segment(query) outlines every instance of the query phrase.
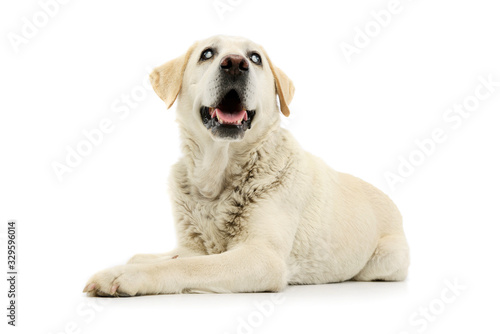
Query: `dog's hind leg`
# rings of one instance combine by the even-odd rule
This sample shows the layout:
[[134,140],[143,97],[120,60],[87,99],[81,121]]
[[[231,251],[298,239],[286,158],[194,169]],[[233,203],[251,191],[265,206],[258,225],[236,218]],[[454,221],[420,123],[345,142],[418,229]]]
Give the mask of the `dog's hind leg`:
[[409,250],[406,238],[402,235],[388,235],[381,238],[372,256],[365,266],[353,279],[359,281],[371,281],[375,280],[392,281],[401,281],[405,279],[407,275],[409,263]]

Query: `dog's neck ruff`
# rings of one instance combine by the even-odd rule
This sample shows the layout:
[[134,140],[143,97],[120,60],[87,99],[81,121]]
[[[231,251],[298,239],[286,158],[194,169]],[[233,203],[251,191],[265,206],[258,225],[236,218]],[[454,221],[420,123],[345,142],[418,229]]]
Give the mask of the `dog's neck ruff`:
[[274,145],[281,129],[278,121],[276,126],[271,126],[266,133],[253,140],[245,140],[238,142],[220,142],[212,140],[196,140],[194,136],[190,136],[186,130],[181,128],[182,147],[188,163],[187,167],[190,178],[193,184],[197,189],[200,195],[208,199],[214,199],[246,169],[255,164],[259,151],[270,145]]

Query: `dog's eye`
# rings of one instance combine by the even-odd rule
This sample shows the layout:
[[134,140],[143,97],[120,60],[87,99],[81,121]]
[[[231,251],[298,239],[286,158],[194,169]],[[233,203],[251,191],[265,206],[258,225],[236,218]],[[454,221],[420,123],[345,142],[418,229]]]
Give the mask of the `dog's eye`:
[[256,64],[259,65],[262,63],[260,55],[256,53],[252,53],[250,57],[251,61]]
[[212,49],[209,48],[209,49],[204,50],[201,55],[200,60],[205,61],[203,60],[207,60],[213,57],[214,53]]

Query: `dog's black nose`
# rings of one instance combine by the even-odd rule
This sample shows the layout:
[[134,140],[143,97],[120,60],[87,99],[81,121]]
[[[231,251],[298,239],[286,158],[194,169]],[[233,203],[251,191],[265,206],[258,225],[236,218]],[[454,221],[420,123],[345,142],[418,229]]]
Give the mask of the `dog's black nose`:
[[249,64],[247,60],[242,56],[235,54],[231,54],[226,56],[221,60],[220,65],[221,70],[222,70],[233,76],[236,76],[247,72],[249,68]]

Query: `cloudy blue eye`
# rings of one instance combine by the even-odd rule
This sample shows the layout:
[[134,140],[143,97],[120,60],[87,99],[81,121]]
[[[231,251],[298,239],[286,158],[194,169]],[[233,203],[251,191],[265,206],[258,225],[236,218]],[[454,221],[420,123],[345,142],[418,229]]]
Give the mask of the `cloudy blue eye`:
[[207,60],[213,57],[214,53],[212,49],[209,48],[209,49],[204,50],[201,55],[200,60],[205,61],[203,60]]
[[260,55],[256,53],[252,53],[252,55],[250,57],[251,61],[256,64],[259,65],[262,63]]

